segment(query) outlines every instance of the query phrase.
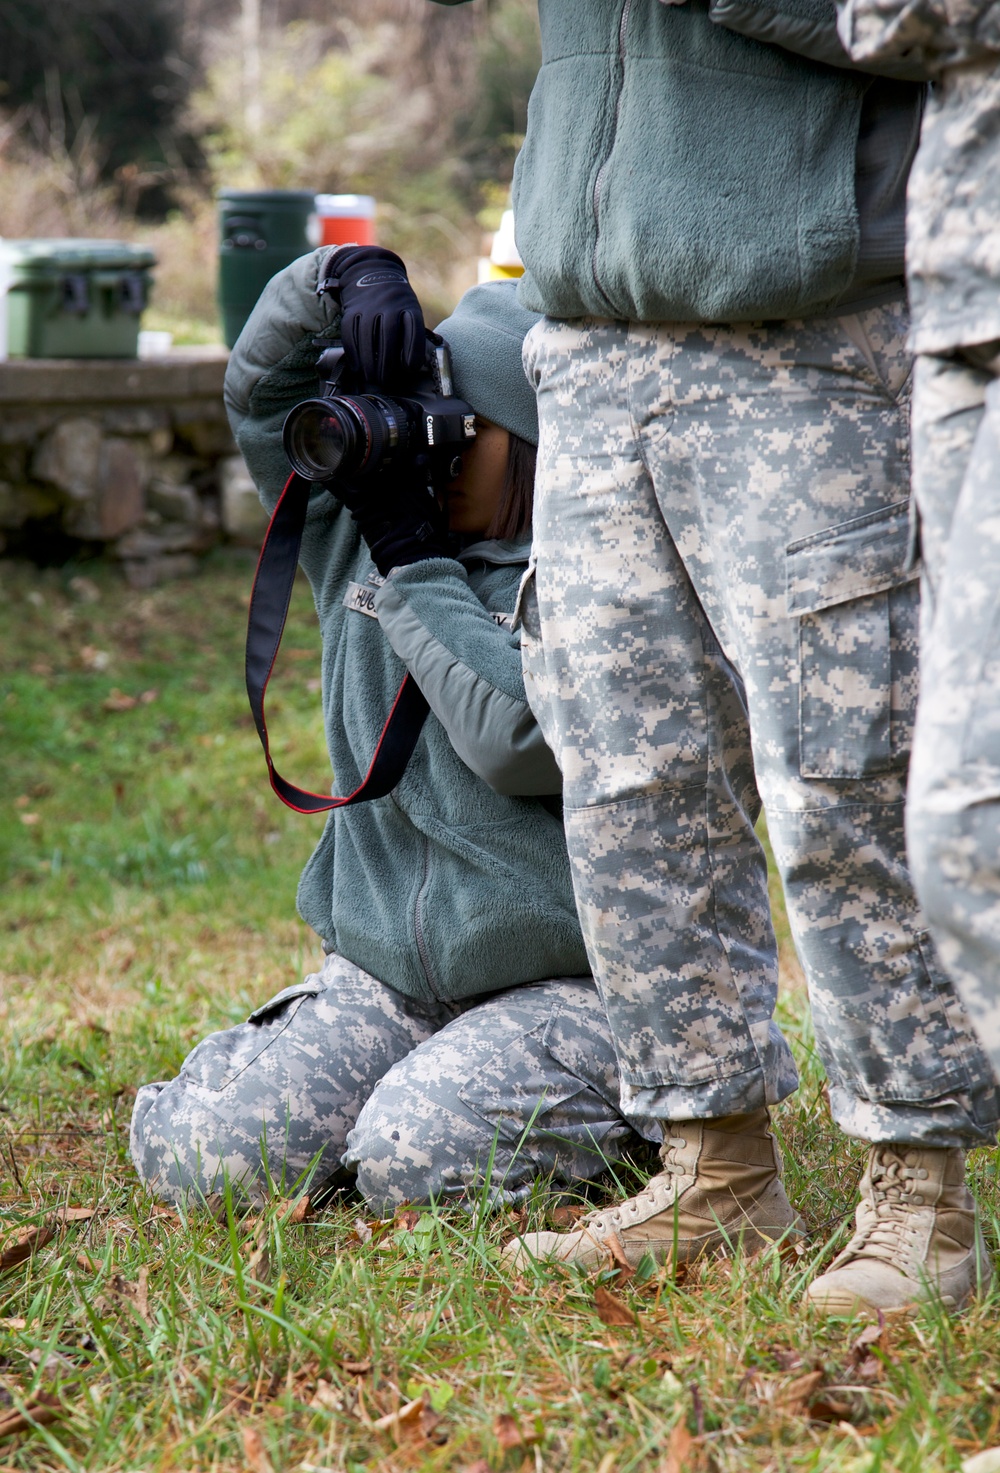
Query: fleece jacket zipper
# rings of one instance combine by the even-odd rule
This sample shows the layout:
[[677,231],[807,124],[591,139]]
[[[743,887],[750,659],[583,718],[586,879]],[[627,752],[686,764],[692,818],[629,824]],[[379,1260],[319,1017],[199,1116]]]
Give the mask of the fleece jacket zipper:
[[427,987],[437,1002],[443,1001],[434,985],[433,972],[424,934],[422,920],[424,900],[429,886],[430,872],[430,845],[426,834],[423,838],[423,871],[414,909],[414,931],[417,950]]
[[623,90],[626,53],[626,36],[632,0],[623,0],[618,29],[618,75],[613,124],[609,147],[596,175],[593,189],[592,206],[595,229],[595,238],[592,259],[592,275],[598,292],[608,306],[610,312],[614,315],[614,309],[604,290],[599,277],[597,260],[600,234],[600,202],[605,176],[616,141]]

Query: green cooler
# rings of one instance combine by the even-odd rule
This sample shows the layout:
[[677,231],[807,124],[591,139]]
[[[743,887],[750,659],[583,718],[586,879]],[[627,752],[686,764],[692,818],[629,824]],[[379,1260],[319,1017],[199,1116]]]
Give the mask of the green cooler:
[[273,275],[312,248],[308,234],[309,221],[315,210],[315,193],[303,191],[249,191],[226,189],[219,193],[220,241],[219,298],[225,343],[232,348],[264,287]]
[[0,274],[7,280],[6,319],[8,356],[38,358],[136,358],[140,317],[147,303],[156,258],[149,249],[118,241],[75,239],[0,240]]

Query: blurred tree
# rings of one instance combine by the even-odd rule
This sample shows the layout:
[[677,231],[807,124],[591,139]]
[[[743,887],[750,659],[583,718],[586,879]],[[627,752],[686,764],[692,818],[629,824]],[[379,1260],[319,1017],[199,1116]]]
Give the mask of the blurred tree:
[[184,7],[173,0],[87,0],[0,0],[0,98],[6,108],[17,109],[39,145],[71,157],[80,135],[84,135],[103,179],[117,181],[125,206],[153,212],[164,206],[169,182],[202,162],[198,145],[181,120],[195,70],[184,54]]

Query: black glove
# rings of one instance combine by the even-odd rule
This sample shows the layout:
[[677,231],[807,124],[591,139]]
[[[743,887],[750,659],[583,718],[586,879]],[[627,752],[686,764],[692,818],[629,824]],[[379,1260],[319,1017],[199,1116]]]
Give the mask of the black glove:
[[387,577],[392,568],[438,557],[448,557],[447,532],[444,515],[422,483],[404,484],[395,481],[389,489],[370,485],[362,487],[339,484],[331,490],[350,512],[370,550],[372,558],[380,574]]
[[342,309],[341,339],[349,367],[369,383],[383,387],[419,372],[424,362],[426,337],[422,310],[407,277],[405,265],[395,253],[377,246],[350,246],[338,248],[328,260],[316,294],[330,291],[338,293]]

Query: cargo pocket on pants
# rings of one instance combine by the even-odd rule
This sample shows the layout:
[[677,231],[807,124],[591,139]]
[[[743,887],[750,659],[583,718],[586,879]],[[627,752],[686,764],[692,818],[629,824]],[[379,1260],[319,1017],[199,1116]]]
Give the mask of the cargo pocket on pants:
[[318,978],[308,979],[284,989],[266,1003],[251,1013],[246,1023],[227,1030],[210,1035],[201,1042],[184,1063],[183,1073],[203,1087],[215,1091],[221,1091],[231,1084],[265,1052],[285,1031],[306,999],[317,995],[324,990],[322,982]]
[[616,1108],[595,1091],[593,1084],[575,1071],[576,1060],[567,1057],[557,1013],[544,1024],[517,1037],[494,1053],[459,1090],[459,1100],[512,1147],[526,1136],[531,1154],[556,1150],[559,1142],[592,1150],[612,1124],[622,1123]]
[[803,778],[856,779],[900,769],[909,752],[917,681],[918,568],[910,566],[908,501],[901,501],[880,511],[836,525],[786,546],[786,605],[789,616],[798,620],[800,676],[799,699],[799,768]]

